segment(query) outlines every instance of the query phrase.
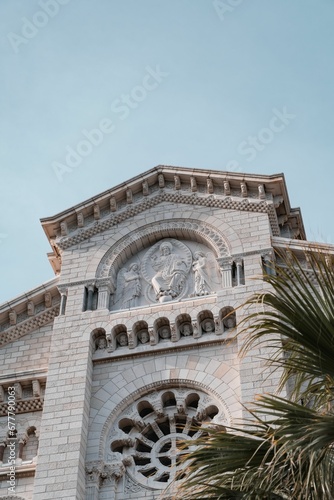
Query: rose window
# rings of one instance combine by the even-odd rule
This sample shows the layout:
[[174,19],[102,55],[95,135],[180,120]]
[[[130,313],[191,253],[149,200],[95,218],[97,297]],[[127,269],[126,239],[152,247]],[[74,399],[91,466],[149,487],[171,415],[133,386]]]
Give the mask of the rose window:
[[[110,452],[106,458],[110,460],[119,459],[119,454],[130,464],[127,468],[127,472],[133,480],[151,488],[163,489],[177,476],[182,478],[182,457],[192,449],[191,441],[200,436],[204,431],[203,427],[211,422],[222,425],[221,409],[220,404],[204,392],[177,388],[167,390],[155,391],[136,401],[118,418],[109,436]],[[184,441],[188,441],[188,447],[184,448]]]

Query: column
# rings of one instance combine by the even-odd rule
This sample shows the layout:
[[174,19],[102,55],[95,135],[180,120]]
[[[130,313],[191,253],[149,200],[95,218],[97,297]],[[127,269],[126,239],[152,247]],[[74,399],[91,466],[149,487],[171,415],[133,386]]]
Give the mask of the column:
[[97,309],[109,309],[109,303],[111,291],[111,284],[109,279],[108,281],[104,281],[99,283],[98,286],[98,300]]
[[222,276],[222,288],[227,288],[232,287],[232,262],[231,258],[226,259],[226,258],[222,259],[218,259],[218,264],[219,264]]
[[242,284],[243,272],[243,263],[242,259],[237,259],[235,260],[237,275],[237,286],[239,286]]
[[60,315],[65,315],[67,298],[67,294],[68,290],[66,288],[58,287],[58,289],[61,295],[60,310]]
[[89,310],[91,311],[93,307],[93,298],[95,289],[95,285],[93,284],[89,284],[87,287],[88,292],[87,305],[87,310]]
[[101,484],[101,473],[103,469],[103,465],[102,462],[93,462],[87,464],[85,469],[86,473],[86,500],[98,500],[100,484]]

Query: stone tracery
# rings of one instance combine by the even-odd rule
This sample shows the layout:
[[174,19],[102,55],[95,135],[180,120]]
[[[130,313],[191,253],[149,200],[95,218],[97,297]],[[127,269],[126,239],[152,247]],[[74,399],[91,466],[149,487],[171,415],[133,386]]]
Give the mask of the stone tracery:
[[181,449],[181,442],[185,440],[192,440],[199,436],[210,423],[221,424],[225,421],[223,410],[218,401],[200,390],[179,386],[157,391],[151,392],[133,402],[119,415],[109,433],[105,458],[106,462],[122,461],[127,463],[127,475],[134,483],[156,489],[164,489],[168,483],[172,481],[181,469],[180,461],[186,450]]

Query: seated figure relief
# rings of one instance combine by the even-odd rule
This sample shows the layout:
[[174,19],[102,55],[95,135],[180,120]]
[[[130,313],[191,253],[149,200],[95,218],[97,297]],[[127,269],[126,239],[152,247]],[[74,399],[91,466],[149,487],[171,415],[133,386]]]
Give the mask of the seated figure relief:
[[204,245],[193,241],[182,241],[170,238],[166,238],[157,242],[147,249],[144,249],[137,254],[118,271],[116,290],[113,300],[112,310],[123,309],[141,306],[152,303],[164,303],[190,297],[201,296],[214,293],[221,288],[221,272],[213,252],[208,250]]
[[164,240],[156,244],[148,251],[144,257],[142,266],[145,279],[150,283],[153,289],[156,301],[163,302],[168,302],[182,295],[186,288],[187,281],[191,265],[191,253],[188,247],[179,241],[175,240]]
[[152,278],[151,282],[156,294],[156,298],[161,302],[168,301],[178,296],[183,290],[186,281],[187,271],[187,267],[185,259],[175,251],[174,253],[172,244],[168,242],[163,242],[159,248],[159,255],[155,254],[151,257],[152,261],[151,264],[156,273]]

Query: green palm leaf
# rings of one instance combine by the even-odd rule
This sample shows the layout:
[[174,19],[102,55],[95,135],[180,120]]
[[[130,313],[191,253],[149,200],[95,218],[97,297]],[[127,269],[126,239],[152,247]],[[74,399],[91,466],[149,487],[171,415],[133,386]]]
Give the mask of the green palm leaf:
[[188,500],[206,499],[281,500],[334,500],[334,421],[333,400],[334,378],[334,271],[321,254],[307,254],[307,268],[295,257],[286,258],[285,254],[277,255],[281,265],[275,267],[275,273],[265,276],[265,291],[250,298],[244,305],[250,309],[247,316],[243,321],[241,334],[246,338],[242,351],[244,354],[257,345],[274,348],[275,354],[268,362],[274,367],[282,368],[281,389],[292,376],[294,387],[291,400],[274,395],[261,395],[249,410],[250,416],[242,428],[212,428],[196,441],[197,448],[185,457],[186,473],[179,485],[177,498]]

